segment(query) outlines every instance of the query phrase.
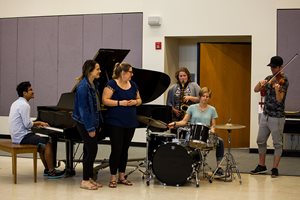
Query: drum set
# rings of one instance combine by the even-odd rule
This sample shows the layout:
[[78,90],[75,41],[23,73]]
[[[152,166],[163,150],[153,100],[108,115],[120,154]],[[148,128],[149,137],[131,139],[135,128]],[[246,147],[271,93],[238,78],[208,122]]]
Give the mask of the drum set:
[[215,135],[209,133],[209,127],[200,123],[178,128],[177,135],[175,134],[164,132],[154,132],[150,131],[149,127],[154,127],[166,130],[167,126],[164,122],[143,116],[138,116],[139,121],[147,125],[146,133],[147,137],[147,149],[145,163],[146,170],[144,174],[146,177],[147,185],[149,185],[152,178],[155,176],[162,184],[167,185],[180,186],[190,180],[195,179],[196,187],[199,187],[199,175],[201,168],[203,171],[203,176],[209,180],[211,178],[207,174],[205,169],[208,168],[211,172],[211,169],[206,161],[206,157],[210,150],[215,149]]

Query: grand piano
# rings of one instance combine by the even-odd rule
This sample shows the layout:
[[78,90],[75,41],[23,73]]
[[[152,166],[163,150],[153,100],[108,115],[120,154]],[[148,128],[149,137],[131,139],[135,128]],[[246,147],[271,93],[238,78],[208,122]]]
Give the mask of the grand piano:
[[[75,127],[75,123],[71,117],[74,103],[74,93],[72,92],[62,94],[58,103],[56,106],[37,106],[38,111],[37,120],[44,121],[48,123],[51,127],[42,128],[32,127],[32,132],[49,135],[52,139],[54,158],[54,163],[56,163],[57,143],[59,141],[65,142],[66,155],[65,168],[67,176],[75,175],[75,169],[73,165],[74,159],[74,144],[82,142],[80,136]],[[137,108],[137,115],[147,116],[167,123],[171,122],[171,106],[146,104],[154,100],[164,93],[169,86],[170,82],[170,78],[167,74],[160,72],[136,68],[133,68],[134,75],[132,78],[138,85],[143,104]],[[108,80],[111,79],[113,73],[113,69],[116,62],[122,62],[129,52],[131,50],[117,49],[100,49],[96,54],[94,58],[100,65],[101,71],[101,75],[98,80],[100,83],[100,95]],[[105,115],[105,109],[103,109],[101,114]],[[140,124],[140,128],[146,125]],[[104,132],[100,135],[108,135]],[[100,139],[98,143],[103,143]]]
[[299,145],[300,145],[299,141],[300,133],[300,113],[299,111],[291,112],[286,111],[285,115],[286,119],[285,118],[284,132],[283,130],[284,135],[283,154],[282,153],[283,156],[292,157],[300,157],[300,150]]

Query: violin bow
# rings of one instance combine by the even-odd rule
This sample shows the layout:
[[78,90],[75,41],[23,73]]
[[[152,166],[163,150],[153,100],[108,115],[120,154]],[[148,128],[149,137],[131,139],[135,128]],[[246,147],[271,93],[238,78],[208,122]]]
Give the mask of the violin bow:
[[294,60],[295,60],[295,59],[298,55],[298,53],[297,53],[286,63],[288,64],[285,64],[283,68],[280,70],[274,75],[273,76],[267,83],[271,83],[274,78],[280,73]]

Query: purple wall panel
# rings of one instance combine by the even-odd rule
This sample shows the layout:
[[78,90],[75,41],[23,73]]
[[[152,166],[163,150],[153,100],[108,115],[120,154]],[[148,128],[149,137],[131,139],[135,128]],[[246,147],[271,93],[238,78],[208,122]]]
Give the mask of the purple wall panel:
[[103,40],[103,47],[101,48],[114,48],[118,49],[122,48],[122,14],[106,14],[108,15],[103,15],[103,37],[102,42]]
[[94,56],[99,49],[103,46],[102,43],[102,15],[86,15],[85,17],[84,15],[83,28],[83,61],[87,60],[88,59],[93,59]]
[[28,80],[32,83],[35,94],[35,99],[29,102],[32,104],[33,116],[36,114],[36,106],[43,105],[56,105],[62,92],[70,92],[75,83],[75,78],[81,74],[81,68],[84,61],[93,57],[99,48],[124,48],[132,50],[125,60],[137,67],[140,67],[142,62],[142,13],[136,13],[134,14],[118,14],[65,16],[22,18],[4,19],[0,19],[0,115],[8,115],[10,105],[17,97],[15,89],[17,84],[21,81]]
[[[277,20],[278,25],[277,28],[277,49],[278,55],[282,56],[284,60],[285,65],[296,53],[300,54],[300,13],[300,9],[297,10],[278,10],[277,15],[278,19]],[[299,101],[300,97],[300,68],[299,70],[300,62],[300,55],[296,59],[285,68],[284,71],[288,78],[290,83],[286,99],[286,110],[295,110],[300,111],[300,105]]]
[[2,81],[1,77],[2,77],[1,73],[2,74],[1,72],[2,68],[1,70],[2,66],[2,61],[1,57],[2,59],[2,53],[1,55],[3,45],[2,44],[2,37],[3,39],[2,34],[2,25],[3,21],[1,19],[0,22],[0,116],[1,114],[1,110],[3,105],[1,103],[2,99],[1,98],[2,94],[2,90],[5,88],[2,89],[1,87],[2,83],[1,79]]
[[[34,18],[20,18],[19,20],[18,18],[17,43],[17,84],[24,81],[30,81],[32,85],[34,91],[35,93],[35,87],[36,85],[34,79],[34,46],[33,48],[34,42],[34,36],[35,38],[34,31]],[[35,99],[33,99],[29,101],[29,102],[31,106],[31,114],[34,115],[35,110],[33,106],[34,104]]]
[[17,43],[17,19],[2,19],[1,24],[0,53],[1,51],[0,60],[0,68],[1,72],[0,77],[0,104],[1,102],[0,111],[0,115],[8,115],[10,106],[13,101],[17,98],[16,88],[17,82]]
[[35,90],[35,99],[34,104],[35,106],[48,105],[56,105],[58,101],[60,95],[58,93],[58,64],[57,60],[58,56],[58,17],[40,17],[35,19],[35,25],[34,32],[35,38],[34,47],[35,51],[34,60],[34,68],[35,82],[34,86]]
[[34,42],[34,18],[22,18],[18,19],[18,40],[17,46],[18,44],[17,53],[17,81],[18,83],[24,81],[29,81],[33,84],[33,88],[35,84],[34,81],[33,69],[34,65],[34,46],[33,48]]
[[82,51],[83,43],[83,16],[64,16],[59,18],[59,31],[58,50],[59,54],[58,55],[58,87],[59,85],[58,92],[60,94],[66,92],[70,92],[75,84],[75,78],[81,75],[81,69],[83,62],[82,57],[83,59],[83,49]]
[[138,68],[142,68],[142,33],[143,29],[141,28],[143,24],[143,18],[142,13],[138,13],[140,14],[129,14],[123,15],[122,33],[122,48],[125,49],[130,49],[130,51],[125,60],[127,62]]

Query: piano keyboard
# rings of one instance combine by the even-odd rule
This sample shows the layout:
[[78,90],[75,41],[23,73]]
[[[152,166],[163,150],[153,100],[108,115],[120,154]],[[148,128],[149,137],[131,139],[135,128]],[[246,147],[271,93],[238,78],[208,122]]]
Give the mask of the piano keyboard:
[[63,133],[63,129],[52,127],[42,127],[49,130],[60,132]]
[[300,119],[298,118],[287,118],[284,120],[289,121],[300,121]]

